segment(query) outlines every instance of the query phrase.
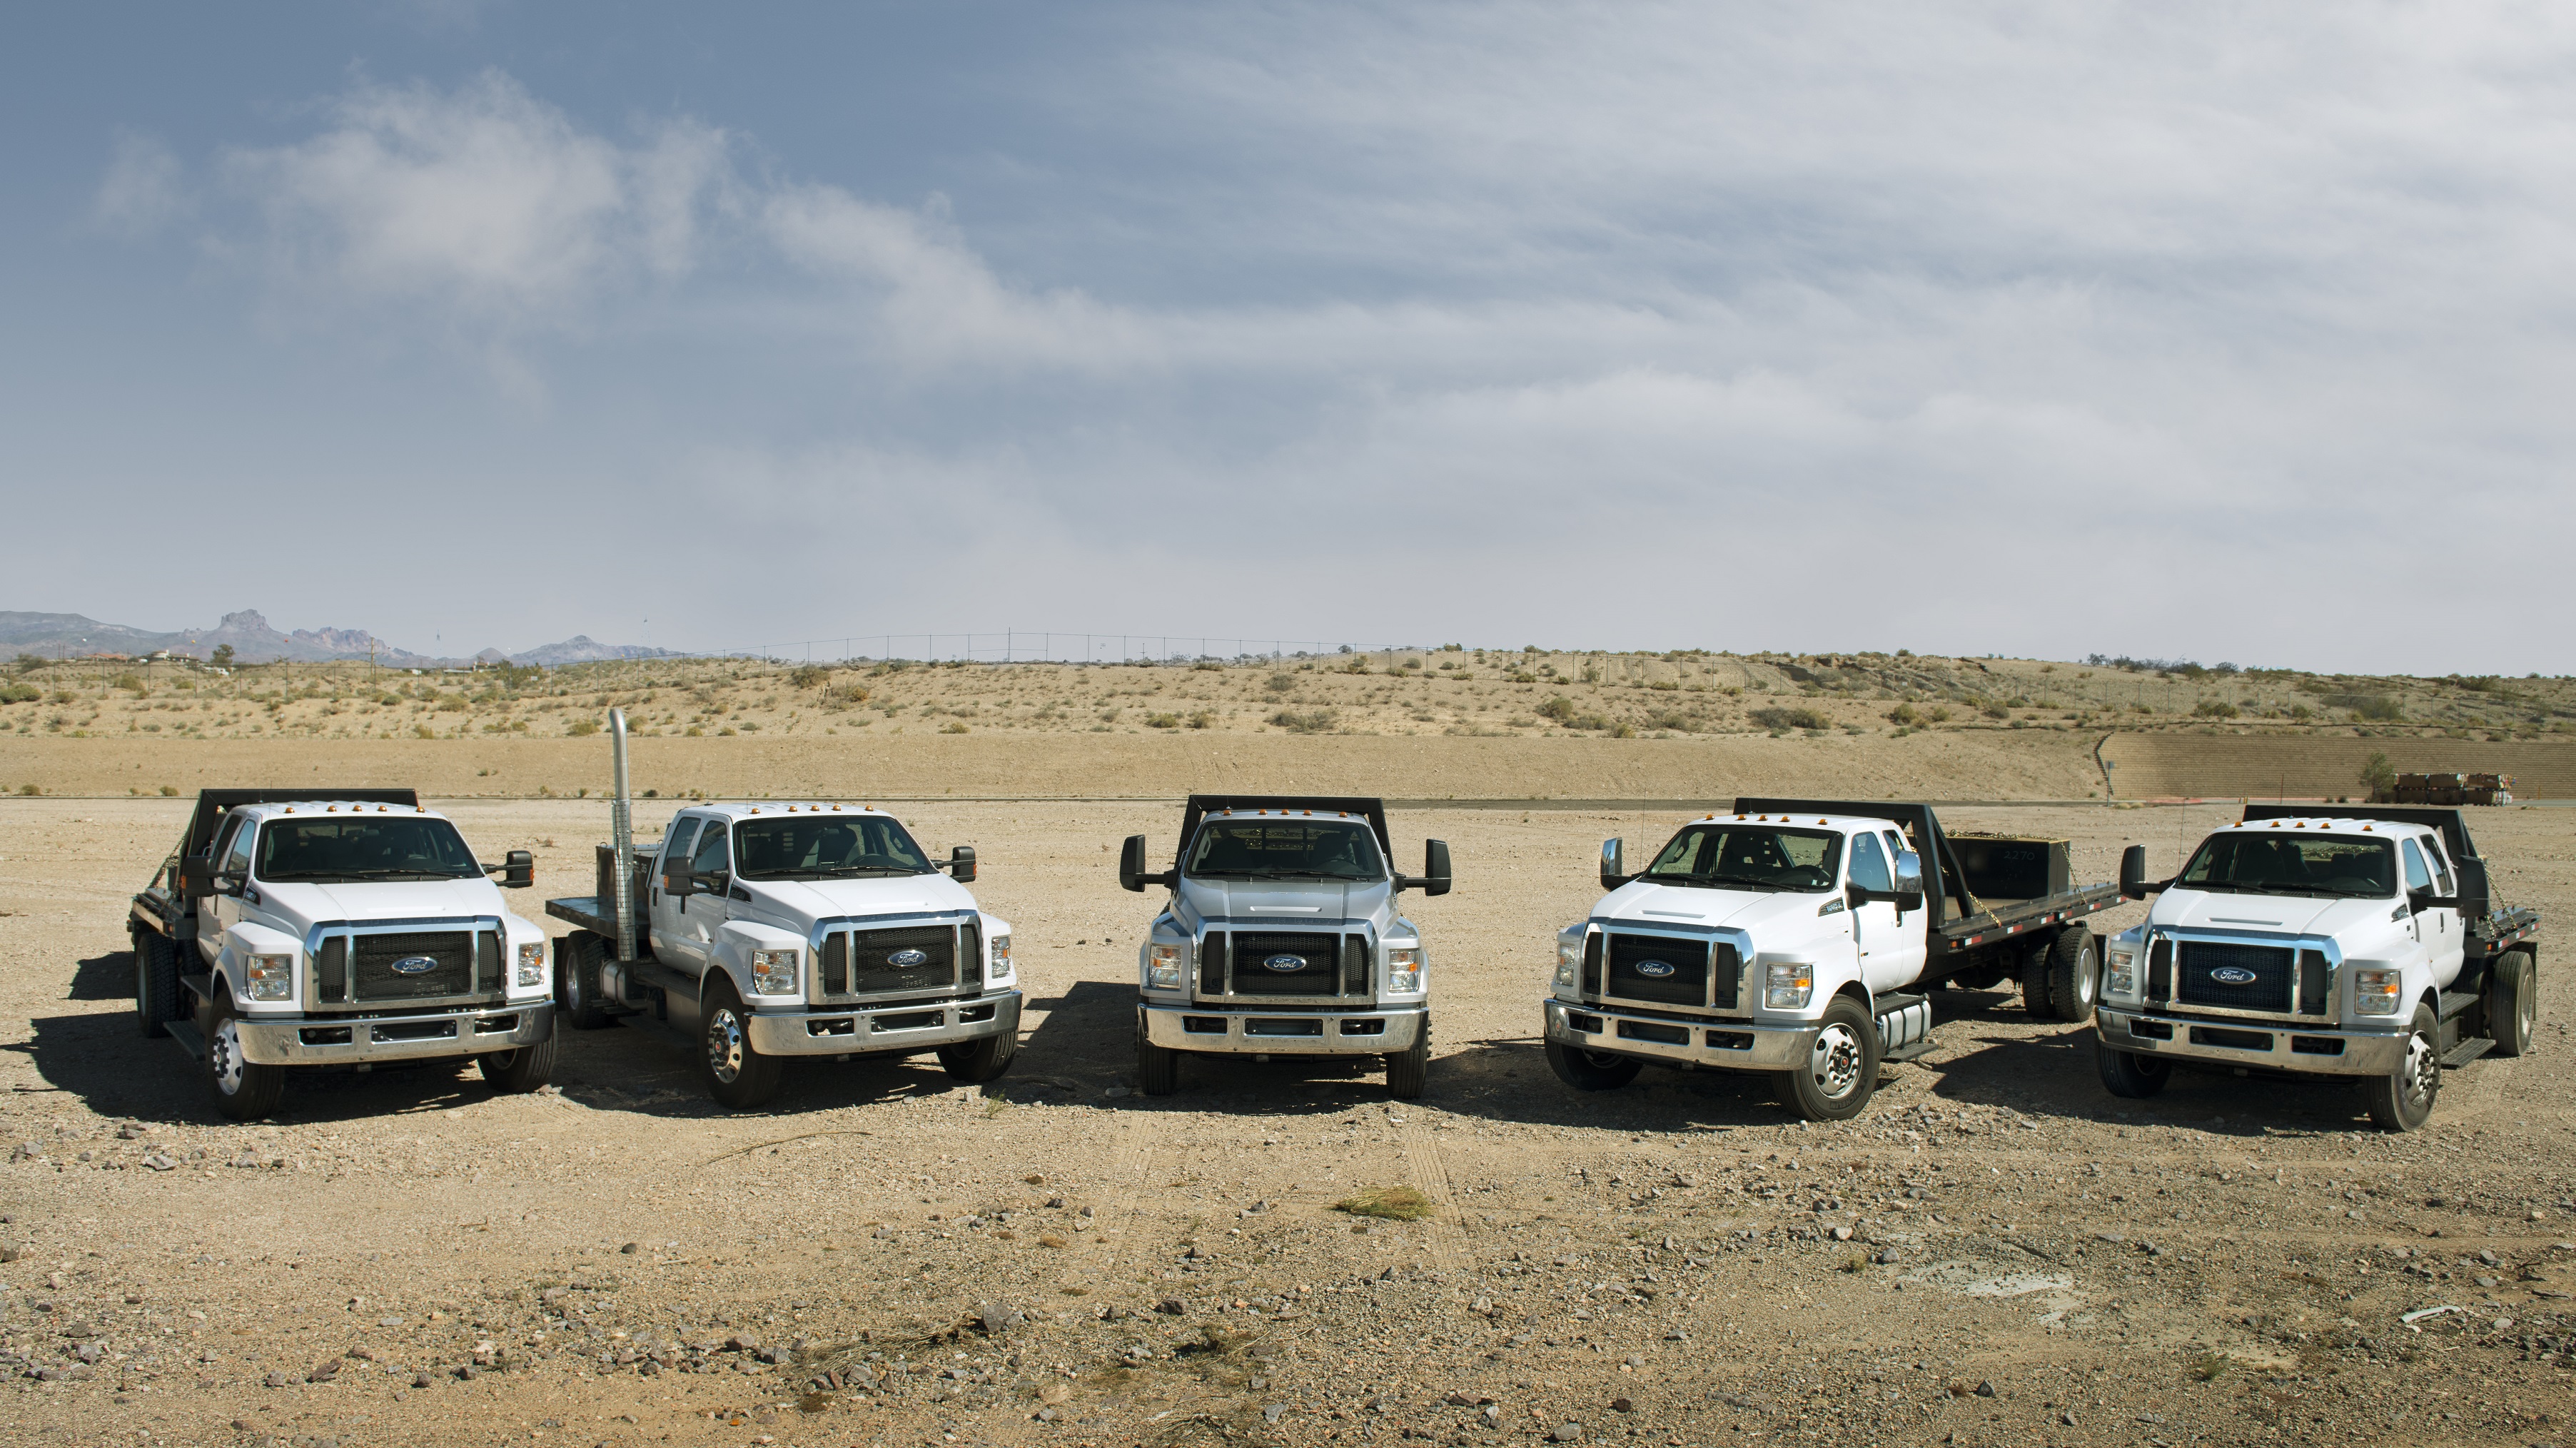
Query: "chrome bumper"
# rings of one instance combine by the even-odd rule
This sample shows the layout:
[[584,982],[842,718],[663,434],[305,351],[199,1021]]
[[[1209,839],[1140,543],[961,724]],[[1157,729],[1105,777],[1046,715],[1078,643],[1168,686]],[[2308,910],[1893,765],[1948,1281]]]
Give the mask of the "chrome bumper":
[[504,1051],[540,1044],[550,1038],[554,1030],[553,1003],[541,1000],[527,1004],[395,1017],[352,1018],[315,1015],[281,1018],[235,1017],[242,1053],[247,1062],[263,1065],[332,1065],[453,1057]]
[[1551,997],[1544,999],[1545,1038],[1574,1048],[1654,1062],[1746,1071],[1787,1071],[1808,1061],[1819,1027],[1812,1023],[1789,1025],[1759,1024],[1747,1020],[1687,1021],[1624,1012],[1592,1004],[1572,1004]]
[[1016,1036],[1023,997],[1017,990],[983,995],[972,999],[894,1005],[860,1010],[809,1009],[786,1013],[757,1013],[747,1017],[749,1039],[754,1049],[763,1055],[796,1056],[921,1052],[1007,1034]]
[[1140,1006],[1147,1040],[1151,1045],[1198,1053],[1263,1054],[1381,1054],[1409,1050],[1419,1038],[1428,1014],[1426,1006],[1286,1013],[1249,1006],[1222,1007],[1145,1003]]
[[2406,1038],[2400,1031],[2356,1031],[2259,1021],[2206,1019],[2100,1006],[2096,1012],[2097,1039],[2105,1047],[2158,1057],[2189,1059],[2299,1073],[2353,1076],[2388,1076],[2397,1072],[2405,1056]]

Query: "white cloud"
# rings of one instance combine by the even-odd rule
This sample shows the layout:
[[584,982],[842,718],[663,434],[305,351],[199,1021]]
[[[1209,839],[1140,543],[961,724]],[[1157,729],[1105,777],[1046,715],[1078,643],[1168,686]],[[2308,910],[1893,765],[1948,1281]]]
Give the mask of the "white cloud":
[[454,310],[487,325],[520,325],[566,318],[614,287],[647,279],[679,278],[697,262],[702,209],[725,177],[725,134],[685,118],[665,122],[630,147],[587,133],[503,74],[489,73],[452,93],[421,86],[362,85],[329,105],[330,127],[296,146],[231,151],[224,160],[228,178],[257,202],[269,221],[272,266],[286,288],[364,302],[423,302]]
[[136,237],[155,233],[185,213],[189,204],[179,160],[166,145],[154,138],[129,131],[116,136],[109,165],[92,199],[92,218],[96,225],[112,233]]

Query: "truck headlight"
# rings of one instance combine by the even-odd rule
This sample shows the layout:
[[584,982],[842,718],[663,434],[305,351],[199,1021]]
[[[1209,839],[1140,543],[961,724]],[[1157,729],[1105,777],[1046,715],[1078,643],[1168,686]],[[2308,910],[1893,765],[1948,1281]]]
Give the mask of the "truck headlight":
[[764,995],[789,995],[796,992],[798,951],[791,949],[777,950],[754,950],[751,957],[754,993]]
[[1011,938],[1007,933],[992,937],[990,945],[990,962],[987,972],[987,980],[996,982],[1010,980],[1013,971]]
[[1805,1008],[1811,999],[1814,979],[1812,962],[1783,962],[1768,964],[1766,976],[1765,1007],[1774,1010],[1796,1010]]
[[2357,1014],[2387,1016],[2397,1014],[2402,983],[2403,970],[2391,968],[2357,970],[2354,975],[2355,1009]]
[[522,988],[536,987],[544,983],[547,949],[545,942],[516,946],[516,985]]
[[1148,960],[1146,986],[1150,990],[1180,990],[1183,984],[1186,947],[1179,945],[1154,944],[1150,947]]
[[1386,957],[1386,990],[1391,994],[1405,994],[1420,993],[1423,989],[1422,950],[1415,948],[1389,948]]
[[1573,991],[1576,987],[1583,946],[1579,940],[1571,942],[1560,940],[1557,946],[1557,958],[1552,988],[1559,991]]
[[292,997],[292,978],[295,956],[286,954],[258,954],[245,957],[247,995],[250,999],[262,1001],[285,1001]]
[[2136,986],[2134,966],[2135,954],[2133,948],[2115,947],[2109,951],[2103,979],[2103,989],[2106,994],[2126,997],[2135,994]]

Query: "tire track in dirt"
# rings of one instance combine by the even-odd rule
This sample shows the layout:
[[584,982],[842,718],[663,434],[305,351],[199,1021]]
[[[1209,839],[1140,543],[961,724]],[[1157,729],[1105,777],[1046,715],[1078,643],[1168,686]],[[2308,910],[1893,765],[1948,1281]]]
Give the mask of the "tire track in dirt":
[[1115,1275],[1129,1258],[1131,1245],[1144,1220],[1138,1206],[1156,1153],[1158,1133],[1149,1128],[1150,1113],[1130,1108],[1117,1111],[1118,1120],[1104,1184],[1111,1195],[1099,1215],[1092,1258],[1096,1261],[1096,1275],[1104,1280]]
[[1436,1264],[1444,1275],[1467,1264],[1471,1254],[1466,1237],[1463,1215],[1455,1199],[1446,1168],[1443,1150],[1427,1126],[1409,1122],[1400,1132],[1409,1174],[1434,1207],[1427,1237]]

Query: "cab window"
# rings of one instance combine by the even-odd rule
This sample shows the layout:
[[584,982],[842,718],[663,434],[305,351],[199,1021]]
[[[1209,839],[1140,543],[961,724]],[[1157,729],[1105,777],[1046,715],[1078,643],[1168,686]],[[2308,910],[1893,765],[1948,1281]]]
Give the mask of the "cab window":
[[2446,896],[2454,894],[2454,879],[2446,858],[2437,838],[2428,836],[2421,841],[2428,864],[2434,874],[2439,893]]
[[1876,834],[1862,833],[1854,836],[1849,878],[1852,885],[1871,891],[1889,891],[1893,889],[1892,868]]
[[2407,890],[2411,893],[2431,889],[2432,883],[2421,853],[2412,839],[2401,842],[2404,877]]
[[218,872],[246,880],[250,867],[255,830],[242,823],[233,830],[229,846],[218,868]]
[[663,858],[666,863],[666,871],[689,860],[691,846],[701,822],[698,816],[681,816],[673,821],[667,831],[663,847]]
[[727,832],[723,820],[710,820],[689,867],[692,875],[701,877],[721,872],[729,872],[730,862]]

